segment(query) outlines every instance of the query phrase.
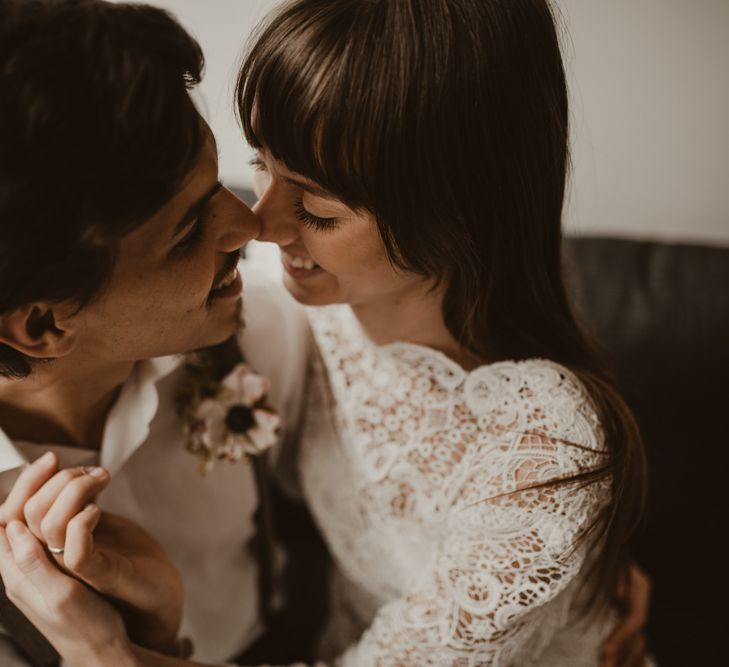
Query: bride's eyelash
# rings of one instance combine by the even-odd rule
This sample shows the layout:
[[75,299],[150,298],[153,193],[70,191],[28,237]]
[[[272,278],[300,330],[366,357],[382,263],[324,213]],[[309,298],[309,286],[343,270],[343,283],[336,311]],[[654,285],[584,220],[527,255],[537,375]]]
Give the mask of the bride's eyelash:
[[249,160],[249,165],[258,171],[266,171],[266,166],[262,159],[257,156],[255,156]]
[[323,218],[312,214],[304,208],[302,198],[300,197],[295,201],[294,205],[295,217],[304,224],[311,228],[319,230],[325,230],[334,228],[337,224],[337,218]]
[[[334,228],[338,222],[337,218],[325,218],[314,215],[305,209],[303,205],[303,199],[300,195],[294,203],[294,212],[297,219],[309,227],[318,230],[326,230]],[[258,171],[266,171],[267,169],[263,160],[258,156],[254,156],[249,160],[249,164]]]

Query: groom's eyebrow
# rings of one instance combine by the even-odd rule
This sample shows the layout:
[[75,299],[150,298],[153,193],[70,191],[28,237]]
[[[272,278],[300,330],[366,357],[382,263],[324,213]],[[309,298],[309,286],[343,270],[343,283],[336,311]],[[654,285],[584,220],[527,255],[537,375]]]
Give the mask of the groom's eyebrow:
[[222,187],[222,183],[219,179],[204,195],[194,202],[191,205],[176,225],[171,238],[174,239],[200,215],[209,201]]

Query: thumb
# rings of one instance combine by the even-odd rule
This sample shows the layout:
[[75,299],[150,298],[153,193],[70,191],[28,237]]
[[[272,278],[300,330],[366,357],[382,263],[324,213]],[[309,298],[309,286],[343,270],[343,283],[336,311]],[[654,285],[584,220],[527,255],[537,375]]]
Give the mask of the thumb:
[[38,589],[42,589],[55,581],[59,576],[63,576],[50,561],[42,545],[24,524],[18,521],[13,521],[8,524],[6,531],[13,559],[18,575]]

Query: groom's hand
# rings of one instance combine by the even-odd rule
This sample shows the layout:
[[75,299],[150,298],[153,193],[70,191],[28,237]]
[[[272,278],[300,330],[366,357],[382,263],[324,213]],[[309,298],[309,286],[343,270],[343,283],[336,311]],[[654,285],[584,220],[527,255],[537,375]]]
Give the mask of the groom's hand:
[[[6,525],[12,521],[20,521],[26,523],[37,537],[48,544],[62,547],[65,540],[65,533],[59,534],[59,527],[63,526],[92,500],[109,483],[109,474],[102,468],[71,468],[58,472],[58,458],[52,453],[48,452],[23,470],[0,508],[0,525]],[[48,539],[44,536],[43,531],[49,532]]]
[[184,588],[180,574],[160,545],[143,529],[127,519],[108,513],[103,513],[94,533],[87,532],[85,538],[79,535],[72,572],[105,595],[122,603],[121,608],[131,638],[141,646],[165,653],[176,654],[178,633],[181,622],[184,597]]
[[0,524],[6,525],[13,521],[25,522],[30,530],[51,552],[58,566],[118,603],[132,637],[139,644],[165,653],[173,648],[181,620],[184,593],[181,577],[163,550],[149,534],[130,521],[101,511],[92,501],[111,479],[102,468],[73,468],[57,472],[57,459],[51,454],[42,457],[23,471],[0,509]]
[[15,520],[26,523],[34,535],[46,545],[58,549],[63,549],[70,531],[71,535],[93,528],[99,517],[98,507],[90,504],[110,481],[109,473],[101,467],[85,468],[70,468],[57,472],[58,460],[52,453],[48,453],[24,469],[0,509],[0,524],[5,525]]
[[119,615],[110,605],[79,582],[60,572],[49,560],[41,545],[24,524],[13,520],[7,527],[0,527],[0,571],[8,597],[70,663],[81,665],[117,665],[136,664],[130,659],[131,651],[122,621]]
[[100,509],[91,502],[108,483],[111,476],[102,468],[70,468],[58,472],[58,459],[53,453],[47,453],[23,470],[0,509],[0,525],[7,525],[13,521],[24,522],[39,541],[47,547],[59,565],[78,575],[90,556],[90,538],[100,518]]

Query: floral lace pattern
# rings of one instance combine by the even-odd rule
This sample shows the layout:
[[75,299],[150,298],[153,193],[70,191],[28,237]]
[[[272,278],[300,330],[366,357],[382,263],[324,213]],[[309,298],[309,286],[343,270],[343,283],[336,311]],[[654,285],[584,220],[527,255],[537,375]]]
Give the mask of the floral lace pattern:
[[300,464],[304,492],[338,566],[326,650],[339,653],[341,665],[418,666],[597,665],[597,646],[605,629],[579,623],[575,604],[590,545],[578,539],[609,498],[607,481],[580,487],[572,483],[546,487],[540,485],[594,469],[604,462],[604,446],[596,414],[579,381],[565,368],[546,360],[495,363],[467,372],[433,349],[407,344],[376,346],[366,338],[349,307],[337,305],[309,311],[320,354],[313,365],[307,425],[303,436]]

